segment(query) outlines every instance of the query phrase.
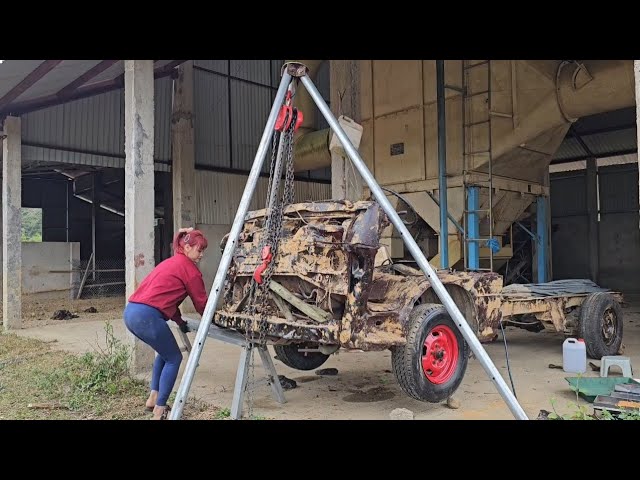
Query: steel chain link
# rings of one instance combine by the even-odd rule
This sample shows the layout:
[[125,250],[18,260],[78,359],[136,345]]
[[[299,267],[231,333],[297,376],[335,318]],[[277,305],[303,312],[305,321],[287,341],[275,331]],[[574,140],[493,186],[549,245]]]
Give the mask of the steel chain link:
[[[268,327],[268,314],[267,310],[270,293],[270,282],[273,271],[273,266],[277,259],[279,242],[282,232],[282,221],[285,206],[294,202],[295,194],[294,188],[293,139],[298,111],[294,109],[291,121],[287,130],[283,132],[275,131],[273,137],[269,182],[267,190],[266,207],[264,222],[264,231],[259,246],[258,252],[262,252],[263,248],[267,245],[271,246],[272,258],[262,276],[263,281],[260,285],[252,279],[248,295],[241,313],[246,314],[245,327],[245,337],[249,349],[248,353],[250,361],[249,368],[249,375],[245,391],[249,419],[253,414],[253,400],[255,360],[254,349],[260,346],[266,346],[266,338]],[[283,171],[275,172],[279,142],[284,142],[282,150],[283,159],[282,168],[286,172],[282,196],[274,195],[273,205],[268,204],[273,189],[280,189],[280,180]],[[227,280],[227,290],[225,294],[226,301],[230,303],[233,292],[233,282],[235,275],[230,271]],[[258,313],[257,325],[254,324]],[[280,381],[277,377],[272,381]]]

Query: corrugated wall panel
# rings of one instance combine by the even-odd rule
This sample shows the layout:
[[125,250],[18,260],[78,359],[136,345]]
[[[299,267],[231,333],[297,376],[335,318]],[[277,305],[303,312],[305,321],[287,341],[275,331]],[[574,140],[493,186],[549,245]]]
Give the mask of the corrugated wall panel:
[[229,100],[228,93],[228,82],[226,78],[205,72],[196,70],[194,74],[195,79],[194,96],[194,102],[195,128],[194,132],[195,144],[195,165],[230,168],[228,105]]
[[194,66],[205,68],[219,73],[228,74],[228,60],[194,60]]
[[599,224],[599,283],[605,287],[622,291],[624,293],[636,292],[640,291],[640,283],[637,278],[640,267],[640,231],[638,227],[638,215],[636,211],[631,213],[609,213],[601,215],[601,220]]
[[[236,80],[231,80],[232,136],[233,140],[232,161],[233,168],[246,171],[251,169],[260,140],[272,105],[270,92],[270,88],[249,84]],[[263,171],[268,172],[269,168],[268,158],[265,162]]]
[[572,172],[565,172],[551,175],[551,221],[552,265],[553,279],[582,278],[589,278],[589,246],[588,235],[589,229],[586,192],[586,179],[585,170]]
[[[278,87],[280,83],[281,79],[281,71],[285,60],[271,60],[271,85],[274,87]],[[275,97],[275,92],[274,95]]]
[[601,213],[617,212],[632,212],[635,214],[638,210],[638,169],[636,165],[621,165],[619,166],[600,167],[598,171],[599,178],[600,202],[600,209]]
[[124,142],[123,130],[121,126],[123,122],[123,112],[120,107],[123,96],[123,90],[118,90],[94,97],[87,98],[63,104],[64,116],[64,129],[62,146],[73,149],[97,151],[113,154],[123,154]]
[[551,213],[553,217],[563,217],[575,215],[582,215],[587,213],[587,205],[585,181],[585,171],[580,171],[576,172],[565,172],[551,176]]
[[87,150],[111,154],[119,154],[123,152],[123,140],[121,125],[123,118],[121,109],[122,91],[114,91],[29,113],[23,116],[23,140],[28,142],[82,150]]
[[154,87],[154,159],[159,160],[170,161],[172,156],[171,153],[171,121],[173,80],[170,77],[166,77],[155,80]]
[[231,65],[230,76],[247,80],[269,86],[271,83],[270,79],[271,69],[270,60],[231,60]]
[[62,137],[64,122],[64,110],[62,105],[58,105],[47,109],[29,113],[22,116],[22,142],[44,143],[61,146],[62,142]]
[[[200,171],[196,177],[197,217],[197,223],[216,225],[228,225],[232,224],[248,178],[243,175],[239,175]],[[331,194],[331,185],[325,184],[296,181],[295,186],[295,202],[323,200],[329,199]],[[267,191],[268,179],[261,176],[252,199],[250,210],[264,208]]]
[[[22,145],[22,156],[23,162],[39,161],[46,162],[55,162],[72,164],[113,168],[124,168],[125,158],[74,152],[37,146]],[[171,171],[170,165],[165,164],[155,163],[154,170],[167,172]]]

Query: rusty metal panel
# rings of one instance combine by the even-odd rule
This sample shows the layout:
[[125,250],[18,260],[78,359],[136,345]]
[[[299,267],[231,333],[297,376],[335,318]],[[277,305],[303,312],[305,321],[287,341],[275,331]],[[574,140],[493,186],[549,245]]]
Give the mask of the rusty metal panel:
[[194,113],[195,165],[230,168],[229,122],[228,107],[229,102],[228,89],[228,80],[220,76],[199,70],[194,70]]
[[[250,84],[232,79],[231,84],[231,130],[233,139],[231,156],[232,160],[232,168],[248,172],[252,167],[260,140],[272,105],[270,88]],[[265,162],[264,172],[268,172],[270,156]]]

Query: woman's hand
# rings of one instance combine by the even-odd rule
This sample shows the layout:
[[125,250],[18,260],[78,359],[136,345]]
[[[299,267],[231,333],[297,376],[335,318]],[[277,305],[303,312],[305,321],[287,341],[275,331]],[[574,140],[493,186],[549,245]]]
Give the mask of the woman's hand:
[[192,227],[183,227],[178,230],[179,233],[188,233],[194,230],[194,228]]

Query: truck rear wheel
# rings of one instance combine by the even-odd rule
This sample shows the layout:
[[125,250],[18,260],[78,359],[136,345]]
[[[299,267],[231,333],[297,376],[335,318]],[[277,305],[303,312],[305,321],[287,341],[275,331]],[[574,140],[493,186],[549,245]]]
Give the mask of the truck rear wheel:
[[289,367],[299,370],[312,370],[319,367],[326,362],[329,356],[320,352],[300,352],[299,348],[311,348],[310,346],[303,344],[289,344],[285,345],[275,345],[274,350],[279,360]]
[[448,398],[457,390],[465,374],[469,356],[469,347],[461,333],[454,324],[444,306],[436,304],[423,304],[415,307],[410,316],[406,345],[392,348],[392,369],[402,390],[411,397],[421,401],[436,403]]
[[597,292],[589,295],[581,305],[579,322],[580,328],[580,336],[584,339],[588,357],[599,360],[602,356],[617,355],[621,346],[623,337],[623,314],[620,306],[613,296],[605,292]]

